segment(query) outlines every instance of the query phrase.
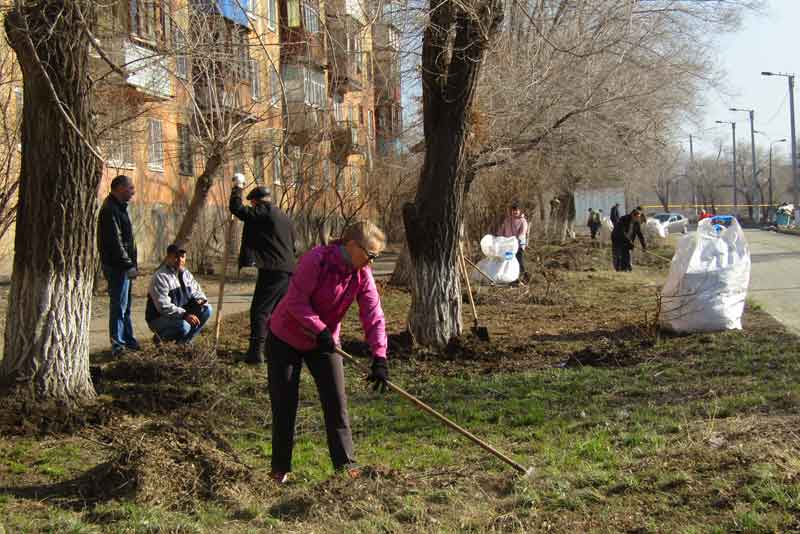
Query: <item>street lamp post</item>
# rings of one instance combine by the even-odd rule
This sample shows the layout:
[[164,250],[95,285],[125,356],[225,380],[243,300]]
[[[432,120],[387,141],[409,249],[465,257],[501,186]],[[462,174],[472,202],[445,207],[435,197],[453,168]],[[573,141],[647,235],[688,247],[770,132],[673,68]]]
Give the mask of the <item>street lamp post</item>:
[[738,214],[738,201],[737,188],[736,165],[736,123],[732,121],[718,121],[715,123],[722,124],[730,124],[732,128],[732,176],[733,198],[734,209],[733,210],[734,214]]
[[[751,163],[752,171],[751,194],[751,202],[757,205],[757,191],[756,158],[754,144],[754,110],[750,109],[730,108],[730,111],[739,112],[747,112],[749,115],[751,139]],[[754,220],[758,218],[758,210],[756,205],[756,209],[752,211]]]
[[793,202],[795,206],[795,211],[800,203],[800,176],[798,176],[797,148],[796,144],[795,121],[794,96],[794,74],[784,73],[776,73],[765,71],[760,74],[767,76],[783,76],[788,78],[790,111],[790,144],[793,182]]

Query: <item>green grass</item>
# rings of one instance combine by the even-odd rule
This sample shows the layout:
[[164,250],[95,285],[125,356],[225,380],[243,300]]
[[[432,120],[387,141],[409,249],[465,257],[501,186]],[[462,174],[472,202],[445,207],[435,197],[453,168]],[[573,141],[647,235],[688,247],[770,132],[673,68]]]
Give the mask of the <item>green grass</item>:
[[[326,445],[324,426],[312,379],[304,369],[294,457],[295,481],[284,489],[255,483],[253,495],[234,492],[224,499],[195,499],[190,507],[152,506],[135,496],[90,503],[57,484],[73,480],[116,453],[99,445],[117,434],[140,440],[149,421],[211,425],[255,475],[268,472],[271,444],[264,370],[231,365],[229,378],[188,388],[213,393],[219,404],[133,415],[106,433],[58,437],[1,437],[0,447],[0,524],[9,532],[253,532],[273,530],[315,532],[703,532],[784,532],[796,527],[800,509],[800,446],[795,433],[800,421],[800,344],[759,310],[749,309],[743,332],[661,337],[660,341],[629,333],[630,324],[640,325],[654,289],[646,283],[664,272],[640,272],[624,281],[602,272],[561,274],[563,304],[484,305],[479,311],[495,333],[512,323],[519,331],[494,335],[491,347],[501,356],[440,360],[419,353],[391,360],[392,379],[535,472],[531,479],[519,478],[506,465],[396,396],[373,394],[353,365],[346,368],[350,411],[358,459],[375,473],[356,482],[333,474]],[[556,366],[578,351],[599,347],[628,356],[624,366]],[[402,324],[409,295],[393,290],[384,292],[384,305],[392,325]],[[242,350],[241,335],[232,330],[222,351]],[[49,489],[54,495],[44,498],[28,490],[34,486]],[[349,316],[346,332],[357,332],[357,317]],[[108,394],[112,399],[123,394],[121,389]]]

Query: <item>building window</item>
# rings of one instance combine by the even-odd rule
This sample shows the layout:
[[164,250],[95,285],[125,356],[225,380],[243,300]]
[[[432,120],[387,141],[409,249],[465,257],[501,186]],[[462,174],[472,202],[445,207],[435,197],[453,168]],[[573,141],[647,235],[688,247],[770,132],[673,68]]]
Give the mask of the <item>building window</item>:
[[337,191],[344,191],[344,185],[346,182],[346,171],[348,167],[337,167],[337,170],[335,180],[336,184],[335,185]]
[[358,111],[359,125],[363,125],[364,123],[364,118],[363,107],[362,105],[358,105]]
[[135,35],[145,40],[167,42],[169,41],[171,26],[171,15],[169,11],[169,3],[162,0],[130,0],[130,32]]
[[271,105],[277,105],[281,100],[282,89],[279,76],[277,70],[273,64],[271,64],[270,69],[270,79],[271,101]]
[[323,188],[328,189],[331,185],[330,168],[329,164],[325,161],[322,162],[323,180]]
[[387,26],[388,40],[388,44],[391,49],[395,50],[399,50],[400,46],[400,36],[399,32],[396,28],[392,26]]
[[373,121],[373,111],[369,110],[367,116],[367,135],[370,139],[374,138]]
[[177,124],[177,129],[179,148],[179,173],[182,175],[190,176],[194,175],[194,162],[192,140],[190,128],[186,125],[182,124]]
[[303,5],[303,17],[304,29],[309,33],[319,33],[319,17],[318,12],[315,6],[313,6],[306,2]]
[[353,38],[353,50],[352,50],[356,67],[356,73],[361,74],[364,68],[363,61],[362,47],[361,36],[357,33]]
[[257,184],[262,185],[264,182],[264,152],[263,147],[260,143],[256,143],[253,148],[253,175]]
[[300,6],[300,0],[287,0],[287,19],[288,27],[295,28],[300,27],[301,23]]
[[282,181],[282,154],[280,146],[274,146],[273,149],[272,170],[273,178],[273,185],[281,185]]
[[163,171],[164,167],[163,135],[162,130],[162,121],[154,119],[148,119],[148,155],[149,153],[148,167],[150,170]]
[[267,5],[268,11],[267,15],[268,21],[268,26],[270,30],[274,32],[276,30],[277,12],[277,0],[267,0]]
[[174,42],[176,57],[176,75],[181,78],[188,79],[188,59],[185,50],[186,43],[182,31],[176,25],[174,33]]
[[360,168],[356,167],[351,167],[351,175],[352,191],[356,193],[359,189],[360,173]]
[[261,90],[260,63],[254,59],[250,61],[250,72],[251,92],[251,96],[253,100],[258,100],[262,97]]
[[337,93],[333,97],[333,107],[334,117],[335,121],[340,122],[344,121],[343,96]]
[[110,142],[107,159],[107,165],[111,167],[132,169],[136,167],[133,155],[133,147],[129,137],[113,138]]
[[324,73],[310,68],[304,68],[304,100],[307,105],[324,109],[326,102],[326,93]]
[[241,79],[247,79],[250,74],[250,64],[249,47],[246,29],[237,28],[232,31],[232,38],[235,56],[238,69],[238,73]]

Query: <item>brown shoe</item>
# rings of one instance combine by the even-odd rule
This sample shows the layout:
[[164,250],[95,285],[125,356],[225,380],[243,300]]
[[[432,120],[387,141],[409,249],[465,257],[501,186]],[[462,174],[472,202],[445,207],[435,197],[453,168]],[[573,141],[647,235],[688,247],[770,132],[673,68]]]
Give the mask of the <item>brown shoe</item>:
[[351,468],[344,469],[347,476],[347,477],[354,480],[362,477],[363,473],[362,469],[358,467],[351,467]]

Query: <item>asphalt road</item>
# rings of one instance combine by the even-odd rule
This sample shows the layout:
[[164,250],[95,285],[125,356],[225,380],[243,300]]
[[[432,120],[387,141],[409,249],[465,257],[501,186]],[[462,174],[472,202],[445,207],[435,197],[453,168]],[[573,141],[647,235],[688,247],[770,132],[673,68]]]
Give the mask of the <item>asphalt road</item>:
[[800,236],[796,236],[758,230],[744,230],[751,252],[752,265],[749,296],[779,321],[796,332],[800,334]]

